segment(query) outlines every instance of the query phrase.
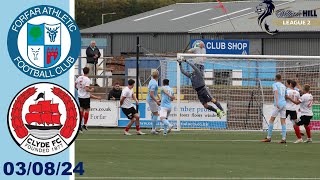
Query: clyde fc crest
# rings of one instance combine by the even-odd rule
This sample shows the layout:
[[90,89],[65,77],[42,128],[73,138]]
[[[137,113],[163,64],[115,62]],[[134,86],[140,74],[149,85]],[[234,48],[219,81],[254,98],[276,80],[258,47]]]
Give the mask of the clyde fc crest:
[[73,96],[65,89],[58,85],[50,83],[37,83],[24,88],[18,93],[12,101],[8,111],[8,128],[12,136],[12,137],[19,146],[26,151],[34,155],[45,156],[56,154],[68,148],[76,138],[80,124],[80,115],[78,106]]
[[21,13],[13,22],[8,33],[8,37],[7,41],[8,49],[12,61],[18,69],[29,76],[40,79],[45,79],[54,78],[61,75],[69,70],[76,61],[80,52],[81,40],[79,28],[70,15],[61,9],[53,6],[43,5],[30,8]]

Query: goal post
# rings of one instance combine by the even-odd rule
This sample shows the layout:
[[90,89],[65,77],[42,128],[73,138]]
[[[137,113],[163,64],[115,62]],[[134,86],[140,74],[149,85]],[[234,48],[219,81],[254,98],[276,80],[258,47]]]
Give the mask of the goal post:
[[[176,99],[173,103],[172,115],[169,118],[175,125],[177,131],[186,129],[201,130],[205,129],[216,130],[262,130],[266,129],[271,113],[273,106],[273,93],[271,87],[274,82],[274,77],[277,73],[282,75],[282,83],[289,79],[298,80],[300,84],[310,84],[312,93],[314,98],[314,103],[313,107],[315,115],[312,122],[313,130],[320,130],[320,106],[318,100],[320,96],[320,56],[286,56],[264,55],[231,55],[209,54],[189,54],[179,53],[176,58],[168,59],[161,61],[161,81],[166,78],[170,80],[170,86],[174,87]],[[206,85],[215,99],[220,102],[227,115],[221,118],[217,117],[215,113],[204,108],[198,99],[196,91],[192,88],[190,80],[181,73],[177,59],[184,60],[194,63],[200,58],[204,59],[205,63],[205,68],[204,77]],[[192,72],[192,68],[183,61],[182,66],[186,71]],[[292,129],[291,121],[287,119],[287,128]],[[275,129],[280,128],[279,120],[276,120]],[[207,103],[216,108],[218,108],[212,103]]]

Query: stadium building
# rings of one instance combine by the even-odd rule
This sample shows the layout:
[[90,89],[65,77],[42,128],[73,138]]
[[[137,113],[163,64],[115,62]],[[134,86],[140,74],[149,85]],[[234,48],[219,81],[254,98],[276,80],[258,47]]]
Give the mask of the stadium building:
[[[214,8],[220,5],[214,2],[200,3],[181,3],[175,4],[126,18],[82,30],[82,47],[86,48],[92,39],[96,41],[104,56],[113,57],[112,62],[119,63],[118,58],[124,59],[122,70],[125,75],[136,74],[136,37],[139,36],[142,54],[140,58],[140,81],[147,81],[142,76],[150,75],[150,70],[160,66],[161,77],[168,77],[176,98],[172,103],[172,109],[168,120],[174,125],[174,129],[182,132],[172,132],[164,137],[151,135],[143,136],[135,136],[135,129],[131,129],[133,137],[122,136],[123,130],[129,122],[128,117],[120,110],[118,101],[92,100],[90,106],[89,130],[77,136],[75,162],[84,162],[85,172],[83,176],[76,175],[75,179],[315,179],[320,178],[319,165],[320,107],[320,0],[274,0],[274,12],[271,4],[263,4],[261,0],[246,0],[244,1],[222,2],[228,12],[224,13],[222,8]],[[281,126],[279,115],[273,124],[273,130],[281,130],[281,132],[273,132],[271,144],[259,143],[260,139],[264,138],[267,134],[264,130],[270,129],[269,120],[275,110],[273,90],[274,76],[280,72],[283,84],[289,79],[298,80],[300,84],[310,84],[313,101],[307,99],[309,110],[312,103],[313,117],[308,127],[312,130],[313,144],[292,144],[297,142],[290,116],[286,120],[286,127]],[[215,113],[204,108],[198,99],[197,93],[190,85],[189,79],[179,71],[179,66],[174,57],[191,47],[195,39],[205,41],[245,41],[249,43],[248,55],[217,55],[208,55],[205,64],[205,83],[227,113],[223,118],[218,118]],[[145,101],[148,90],[146,86],[139,82],[139,104],[140,126],[143,132],[150,133],[152,119],[149,105]],[[189,73],[193,70],[183,62],[183,66]],[[111,127],[116,128],[91,128],[90,126]],[[195,54],[182,54],[186,59]],[[99,89],[106,92],[102,87],[95,87],[95,94]],[[263,20],[259,23],[259,16],[264,13]],[[283,144],[283,138],[286,134],[287,144]],[[284,94],[285,88],[281,88],[281,98]],[[306,133],[303,139],[309,137],[311,133]],[[158,121],[157,127],[165,127]],[[113,11],[107,8],[105,13]],[[220,56],[215,59],[208,56]],[[290,55],[284,57],[274,55]],[[86,65],[83,57],[82,65]],[[299,120],[302,113],[298,112]],[[262,0],[267,3],[272,0]],[[298,111],[299,107],[292,106]],[[112,71],[112,78],[116,77]],[[212,48],[215,44],[209,44]],[[276,144],[281,140],[282,144]]]
[[[83,46],[87,46],[87,39],[96,39],[102,43],[96,43],[100,48],[104,48],[105,55],[112,56],[117,56],[123,53],[134,52],[136,44],[136,36],[139,35],[142,48],[141,51],[146,54],[152,53],[171,54],[184,51],[192,39],[215,39],[249,40],[250,44],[250,50],[249,54],[254,55],[315,55],[320,55],[320,39],[318,18],[320,18],[320,14],[316,14],[316,10],[320,8],[317,0],[299,0],[294,1],[283,0],[279,1],[274,1],[275,8],[272,21],[270,20],[270,28],[276,28],[279,32],[274,35],[267,34],[258,24],[258,15],[255,10],[261,1],[243,1],[225,2],[223,3],[227,11],[225,14],[221,8],[217,8],[218,3],[214,2],[194,3],[179,3],[157,9],[133,16],[81,30],[83,41]],[[289,11],[302,13],[294,18],[286,18]],[[278,10],[288,10],[288,12],[279,13],[279,19],[276,15]],[[315,9],[315,13],[306,11]],[[289,21],[293,19],[297,21]]]
[[[96,40],[97,46],[104,50],[104,56],[118,56],[135,53],[136,47],[136,36],[140,37],[141,52],[145,55],[150,54],[157,54],[153,58],[163,59],[166,55],[176,56],[177,53],[181,53],[190,47],[191,42],[196,39],[207,40],[244,40],[249,42],[249,51],[245,54],[256,55],[279,55],[320,56],[320,50],[320,17],[317,13],[320,8],[318,0],[292,1],[283,0],[274,2],[274,8],[269,4],[264,4],[259,1],[245,1],[223,2],[226,12],[215,2],[193,3],[179,3],[101,25],[81,30],[83,48],[87,47],[91,40]],[[283,61],[250,62],[246,61],[229,64],[218,62],[218,66],[210,63],[206,68],[210,70],[209,77],[205,75],[207,84],[211,89],[212,93],[228,106],[228,120],[221,124],[212,124],[212,128],[245,129],[253,130],[262,129],[269,114],[262,116],[262,112],[269,112],[273,105],[273,97],[271,87],[275,73],[284,74],[284,79],[293,78],[298,72],[302,83],[309,82],[313,86],[319,87],[320,76],[319,71],[320,67],[318,63],[304,60],[302,64],[297,60],[293,61],[287,59]],[[190,86],[190,82],[185,76],[180,80],[185,87],[181,87],[181,100],[192,101],[197,101],[197,96]],[[165,73],[172,78],[171,85],[176,86],[176,63],[163,65],[161,71]],[[126,60],[126,75],[130,75],[129,70],[135,74],[135,58]],[[150,70],[159,66],[158,62],[153,63],[155,59],[151,59],[144,67]],[[315,88],[313,92],[314,97],[318,99],[320,95],[320,88]],[[145,99],[147,89],[142,89],[141,99]],[[263,13],[267,14],[262,17],[263,22],[259,24],[259,19]],[[212,43],[211,47],[220,48]],[[144,75],[145,83],[148,75]],[[264,85],[264,91],[259,87]],[[233,68],[224,68],[231,65]],[[311,62],[311,66],[306,65]]]

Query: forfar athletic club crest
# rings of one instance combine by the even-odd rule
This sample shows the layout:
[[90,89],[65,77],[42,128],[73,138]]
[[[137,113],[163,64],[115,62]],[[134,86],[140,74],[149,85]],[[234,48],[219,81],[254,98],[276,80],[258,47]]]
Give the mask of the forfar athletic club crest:
[[13,62],[20,71],[32,77],[40,79],[48,79],[57,77],[68,71],[76,61],[80,53],[81,39],[79,28],[70,15],[57,7],[45,5],[41,5],[30,8],[21,13],[13,22],[9,30],[7,43],[10,56]]
[[12,136],[12,137],[19,146],[26,151],[32,154],[42,156],[47,156],[56,154],[68,148],[76,138],[80,124],[80,115],[78,106],[73,96],[65,89],[58,85],[50,83],[36,83],[25,88],[17,94],[12,101],[8,111],[8,128]]
[[58,61],[56,60],[60,59],[61,53],[61,23],[57,24],[45,24],[45,23],[37,25],[28,23],[27,26],[27,32],[29,32],[27,35],[27,44],[28,58],[31,63],[37,67],[42,68],[46,68],[54,66]]

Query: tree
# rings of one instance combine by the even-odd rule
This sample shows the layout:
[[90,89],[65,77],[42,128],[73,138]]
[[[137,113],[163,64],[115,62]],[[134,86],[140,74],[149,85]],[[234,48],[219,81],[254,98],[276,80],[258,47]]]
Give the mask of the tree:
[[30,31],[29,33],[31,37],[32,36],[33,37],[33,41],[37,41],[37,38],[41,37],[42,33],[41,28],[38,26],[33,26]]

